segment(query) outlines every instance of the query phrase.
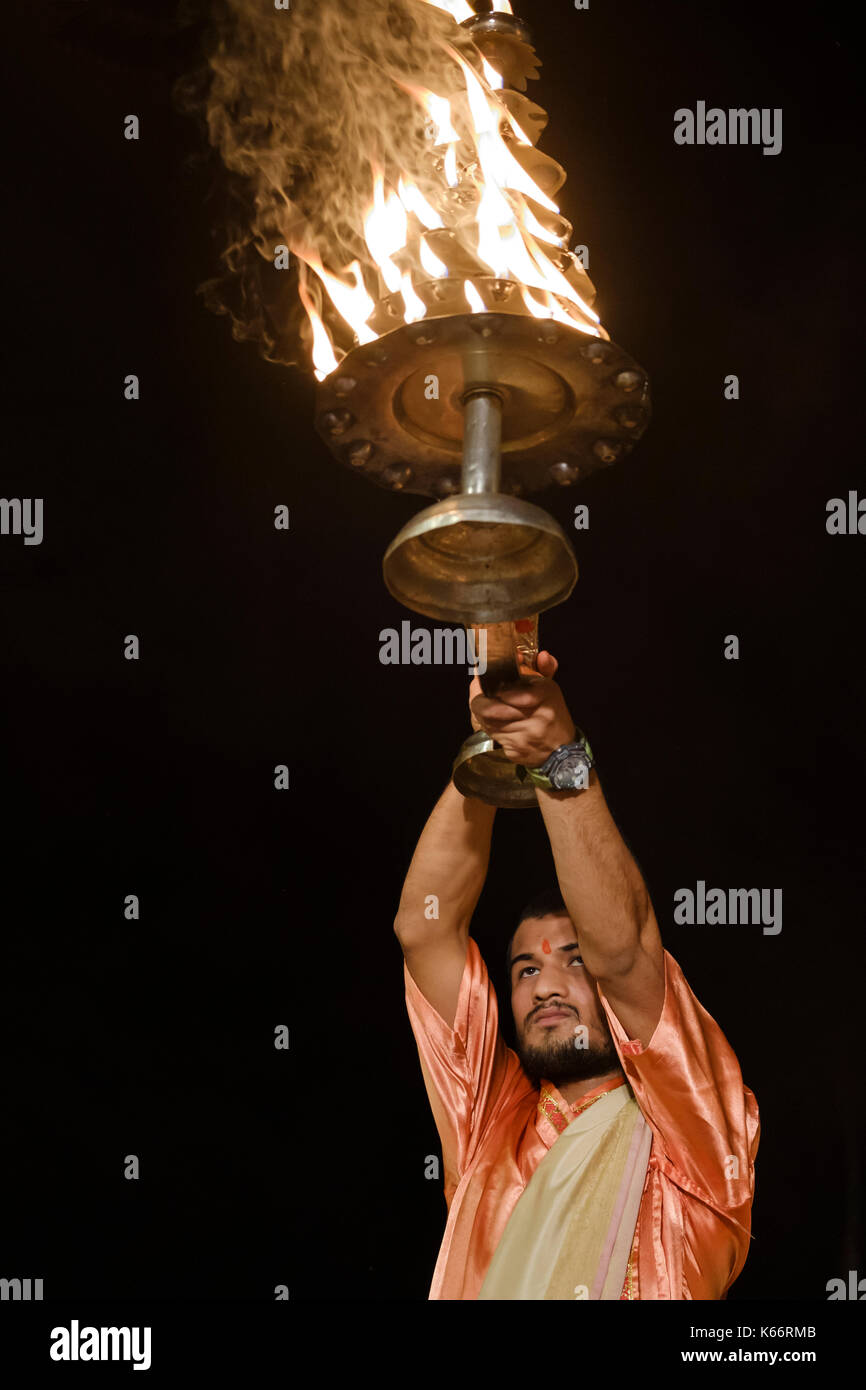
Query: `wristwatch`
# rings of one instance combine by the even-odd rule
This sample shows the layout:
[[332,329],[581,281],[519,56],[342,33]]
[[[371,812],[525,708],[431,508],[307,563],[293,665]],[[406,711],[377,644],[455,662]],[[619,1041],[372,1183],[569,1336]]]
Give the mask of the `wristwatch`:
[[590,771],[595,764],[590,746],[583,731],[576,728],[576,740],[557,747],[538,768],[527,768],[522,765],[516,767],[517,776],[521,781],[528,780],[539,787],[555,790],[584,790],[588,788]]

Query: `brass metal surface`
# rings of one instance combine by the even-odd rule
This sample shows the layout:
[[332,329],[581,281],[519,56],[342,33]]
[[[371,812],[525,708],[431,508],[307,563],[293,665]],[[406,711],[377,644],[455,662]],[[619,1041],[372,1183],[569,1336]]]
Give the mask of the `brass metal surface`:
[[[499,745],[482,730],[465,740],[452,767],[453,781],[461,793],[503,808],[537,807],[537,796],[533,782],[521,778],[516,765],[507,758]],[[522,683],[537,673],[538,639],[538,617],[536,613],[531,617],[500,624],[476,625],[473,629],[475,657],[486,656],[486,670],[477,674],[484,695],[494,696],[507,686]]]
[[503,622],[548,609],[568,597],[579,575],[573,548],[556,521],[539,506],[494,492],[457,495],[434,504],[413,517],[391,542],[383,561],[383,576],[389,592],[409,609],[433,618],[470,625]]
[[[395,328],[370,344],[354,348],[318,388],[315,425],[334,455],[347,466],[381,487],[432,497],[448,497],[460,491],[465,395],[470,391],[494,388],[502,400],[502,491],[516,496],[578,481],[625,456],[644,431],[651,415],[647,375],[625,352],[607,339],[591,337],[567,325],[529,317],[512,298],[500,313],[432,313],[420,322]],[[493,302],[503,283],[492,279],[474,281],[485,302]],[[463,291],[452,283],[447,296],[457,307]]]
[[533,808],[538,805],[535,787],[529,780],[521,781],[516,771],[516,765],[507,758],[491,737],[482,731],[477,731],[464,741],[452,766],[452,780],[459,791],[465,796],[473,797],[493,806],[509,809]]
[[473,648],[480,666],[483,660],[485,670],[477,672],[483,695],[494,696],[504,687],[520,683],[523,677],[537,672],[538,638],[538,614],[531,618],[488,624],[475,624],[471,627]]

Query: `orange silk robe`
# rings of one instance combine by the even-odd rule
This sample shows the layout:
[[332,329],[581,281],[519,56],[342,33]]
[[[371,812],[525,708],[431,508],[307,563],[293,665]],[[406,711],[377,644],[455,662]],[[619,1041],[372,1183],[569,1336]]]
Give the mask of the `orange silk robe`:
[[[598,984],[597,988],[627,1080],[652,1132],[652,1146],[622,1298],[713,1300],[723,1298],[743,1267],[749,1246],[755,1158],[761,1130],[754,1094],[744,1085],[737,1059],[720,1028],[695,998],[674,958],[665,950],[665,996],[661,1017],[648,1047],[628,1037]],[[423,1077],[442,1145],[447,1223],[429,1294],[430,1299],[475,1299],[512,1210],[542,1158],[591,1092],[572,1108],[549,1081],[534,1087],[499,1032],[497,998],[476,942],[470,936],[453,1031],[426,1000],[404,964],[407,1011],[418,1047]]]

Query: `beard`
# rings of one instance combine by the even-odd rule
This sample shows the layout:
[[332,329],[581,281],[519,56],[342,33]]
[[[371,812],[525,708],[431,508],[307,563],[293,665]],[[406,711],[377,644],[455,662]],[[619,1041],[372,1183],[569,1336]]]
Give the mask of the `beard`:
[[544,1079],[556,1083],[588,1079],[623,1070],[611,1036],[608,1029],[608,1035],[603,1043],[579,1049],[575,1048],[573,1038],[550,1040],[542,1046],[527,1045],[519,1039],[516,1050],[524,1070],[532,1083],[539,1086]]

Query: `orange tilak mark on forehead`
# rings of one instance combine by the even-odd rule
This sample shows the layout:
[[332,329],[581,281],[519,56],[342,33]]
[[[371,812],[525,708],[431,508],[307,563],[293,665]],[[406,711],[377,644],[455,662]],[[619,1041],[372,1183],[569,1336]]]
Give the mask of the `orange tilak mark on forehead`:
[[546,938],[542,941],[542,950],[547,954],[551,953],[551,948],[550,944]]

